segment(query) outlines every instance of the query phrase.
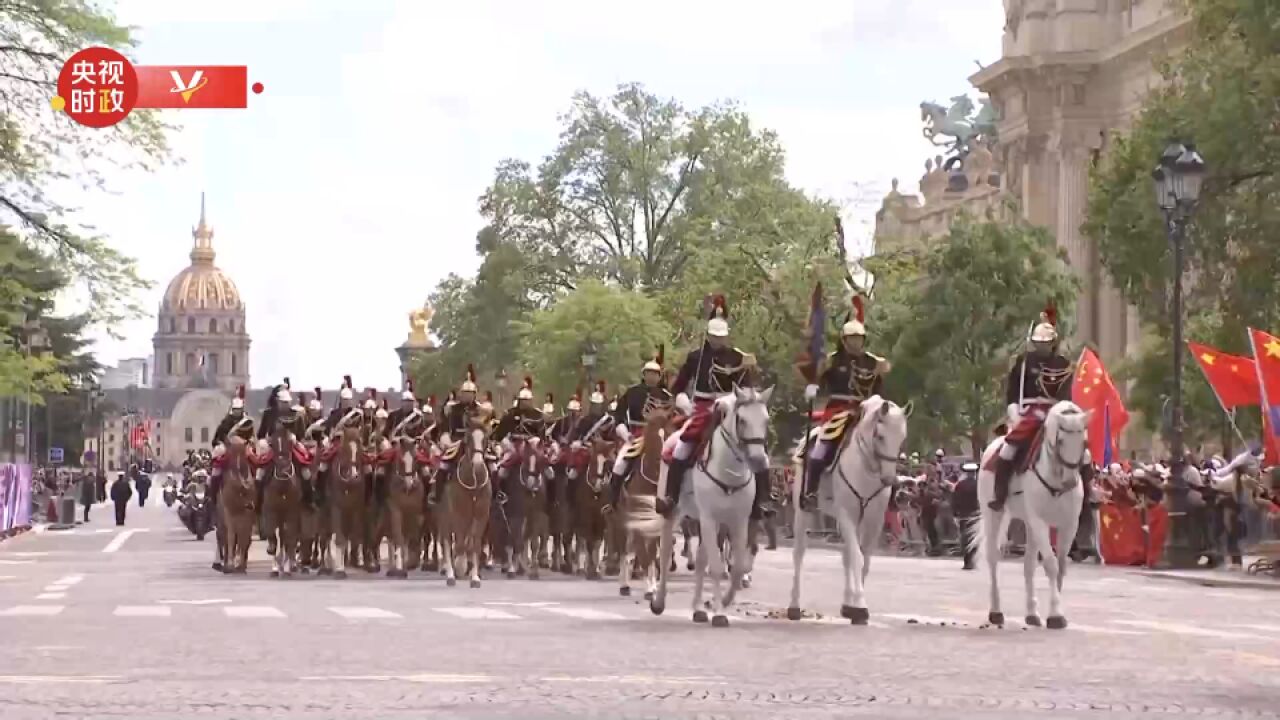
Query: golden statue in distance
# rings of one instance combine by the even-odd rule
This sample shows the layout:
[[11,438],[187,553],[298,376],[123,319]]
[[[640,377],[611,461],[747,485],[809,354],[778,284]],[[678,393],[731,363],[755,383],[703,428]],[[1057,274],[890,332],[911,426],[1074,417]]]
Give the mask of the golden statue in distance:
[[409,313],[409,324],[411,329],[406,344],[415,347],[431,346],[432,343],[427,333],[434,311],[428,304]]

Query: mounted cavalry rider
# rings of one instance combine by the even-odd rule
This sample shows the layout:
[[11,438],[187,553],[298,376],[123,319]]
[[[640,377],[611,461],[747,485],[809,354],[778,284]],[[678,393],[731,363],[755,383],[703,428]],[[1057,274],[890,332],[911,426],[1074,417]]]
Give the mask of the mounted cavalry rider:
[[[723,295],[715,295],[702,347],[689,353],[671,389],[676,397],[675,406],[683,412],[692,414],[682,430],[668,469],[666,496],[657,500],[657,510],[668,517],[678,503],[684,476],[695,459],[692,455],[701,442],[710,423],[716,400],[732,393],[735,387],[747,387],[751,373],[756,367],[756,357],[731,346],[729,341],[730,329],[727,317],[727,307]],[[763,503],[769,497],[770,487],[766,472],[756,479],[756,491],[750,516],[756,520],[763,516]],[[691,389],[693,393],[693,404],[687,394]]]
[[805,387],[805,398],[811,401],[820,393],[826,396],[827,402],[823,411],[824,423],[808,459],[809,463],[801,496],[801,508],[807,511],[816,508],[816,497],[822,475],[829,467],[849,428],[856,426],[861,417],[861,402],[873,396],[882,395],[883,376],[891,369],[889,361],[865,351],[866,338],[863,299],[856,295],[853,299],[853,314],[842,326],[840,347],[827,357],[818,384],[811,384]]
[[[570,461],[572,439],[582,415],[581,394],[580,388],[570,399],[565,408],[565,414],[551,425],[548,430],[548,436],[553,445],[553,465],[558,468],[563,467]],[[547,493],[547,503],[552,506],[558,501],[558,483],[550,483],[546,485]]]
[[414,394],[412,381],[407,381],[405,390],[401,392],[401,406],[388,415],[386,424],[388,440],[403,434],[415,439],[422,433],[422,412],[419,408],[417,399]]
[[478,390],[474,366],[468,363],[466,378],[457,391],[456,400],[452,397],[444,406],[440,440],[443,447],[440,469],[437,480],[433,485],[429,503],[436,504],[440,501],[444,486],[452,475],[465,438],[469,429],[468,424],[469,418],[478,408],[477,398]]
[[222,474],[226,440],[232,436],[238,436],[248,443],[254,438],[254,422],[245,412],[245,387],[241,385],[232,401],[228,412],[215,431],[212,442],[213,465],[211,473],[210,496],[215,498]]
[[1051,407],[1061,400],[1070,400],[1073,370],[1070,361],[1059,352],[1059,340],[1056,310],[1051,303],[1042,313],[1030,336],[1031,351],[1017,355],[1007,380],[1006,393],[1010,429],[999,452],[994,471],[994,499],[987,505],[993,510],[1002,511],[1007,500],[1015,467],[1041,429]]
[[318,446],[323,443],[326,418],[323,411],[322,392],[320,386],[313,389],[313,395],[308,403],[305,419],[306,426],[302,435],[308,440],[315,442]]
[[359,411],[354,408],[354,392],[350,375],[344,375],[342,387],[339,394],[339,404],[329,414],[325,421],[324,429],[331,434],[339,433],[343,424],[358,417]]
[[616,508],[620,501],[623,488],[631,474],[632,466],[643,451],[644,430],[650,411],[659,406],[669,405],[672,401],[672,394],[662,383],[663,375],[664,349],[660,346],[655,356],[642,367],[641,381],[626,390],[613,414],[616,436],[624,445],[618,454],[611,474],[607,509]]
[[598,436],[607,430],[613,419],[606,409],[607,398],[606,393],[607,386],[605,380],[600,380],[588,398],[589,403],[586,415],[579,420],[570,437],[571,449],[578,449],[590,443]]
[[537,443],[544,437],[546,427],[542,412],[534,407],[533,382],[531,377],[526,376],[523,386],[517,394],[516,406],[508,410],[500,420],[493,434],[493,440],[502,443],[504,453],[498,469],[499,477],[504,479],[510,474],[510,468],[518,465],[523,460],[526,443],[536,450]]
[[263,412],[257,431],[257,439],[262,440],[268,438],[276,429],[278,423],[288,421],[292,400],[288,378],[286,377],[283,382],[273,388]]

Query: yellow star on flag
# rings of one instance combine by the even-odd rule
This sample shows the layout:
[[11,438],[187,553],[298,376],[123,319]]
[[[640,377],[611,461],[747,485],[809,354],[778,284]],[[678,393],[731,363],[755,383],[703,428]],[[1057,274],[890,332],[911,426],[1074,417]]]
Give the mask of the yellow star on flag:
[[1273,337],[1264,347],[1268,356],[1280,359],[1280,341]]
[[1214,355],[1207,353],[1201,354],[1201,359],[1205,364],[1209,365],[1213,365],[1216,359]]

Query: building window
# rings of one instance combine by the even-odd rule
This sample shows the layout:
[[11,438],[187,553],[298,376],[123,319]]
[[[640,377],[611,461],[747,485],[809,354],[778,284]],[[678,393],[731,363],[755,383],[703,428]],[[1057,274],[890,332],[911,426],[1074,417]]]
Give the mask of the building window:
[[238,374],[238,356],[234,353],[232,353],[231,358],[231,374]]
[[209,334],[217,334],[217,323],[216,319],[211,318],[209,321]]
[[115,442],[115,438],[114,434],[109,434],[108,437],[108,441],[109,443],[113,443]]
[[169,331],[172,335],[177,332],[176,327],[176,317],[169,317]]
[[186,356],[186,372],[188,375],[192,375],[196,374],[198,370],[194,353],[188,353]]
[[207,443],[209,440],[209,427],[202,427],[200,434],[202,443]]
[[173,353],[166,353],[166,370],[167,374],[172,375],[174,371],[173,364]]
[[113,460],[108,460],[107,463],[107,470],[110,471],[115,471],[115,464]]
[[187,332],[193,335],[196,331],[196,322],[194,317],[189,317],[187,324]]
[[184,429],[184,438],[185,442],[190,443],[193,441],[193,430],[190,426]]
[[209,371],[215,375],[218,373],[218,355],[215,353],[211,353],[207,355],[207,362]]
[[232,334],[236,332],[235,327],[235,320],[230,318],[227,322],[227,333]]

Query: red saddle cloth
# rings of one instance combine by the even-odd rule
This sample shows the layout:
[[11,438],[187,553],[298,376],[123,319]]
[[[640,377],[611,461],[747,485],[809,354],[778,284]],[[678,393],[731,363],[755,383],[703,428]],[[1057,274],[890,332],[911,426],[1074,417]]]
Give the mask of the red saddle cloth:
[[[1028,471],[1037,459],[1042,447],[1044,433],[1043,430],[1044,420],[1034,412],[1030,411],[1024,414],[1020,422],[1005,437],[1006,441],[1011,439],[1015,441],[1028,441],[1018,459],[1015,469],[1016,475]],[[985,464],[984,469],[994,472],[999,453],[998,452],[991,455]]]
[[436,459],[431,454],[428,447],[417,445],[414,449],[414,457],[417,462],[429,466],[434,467],[436,463]]

